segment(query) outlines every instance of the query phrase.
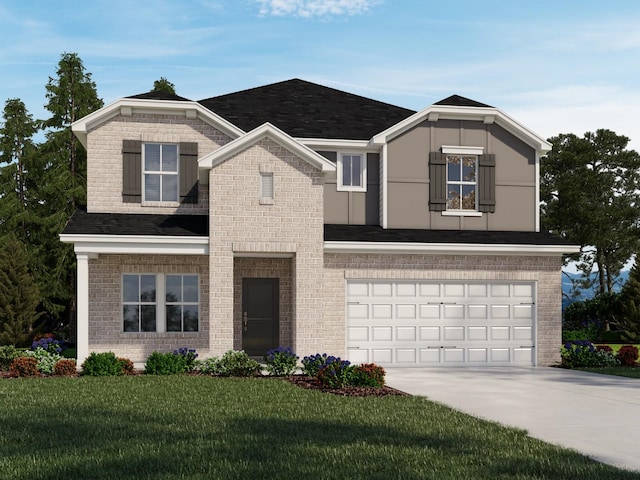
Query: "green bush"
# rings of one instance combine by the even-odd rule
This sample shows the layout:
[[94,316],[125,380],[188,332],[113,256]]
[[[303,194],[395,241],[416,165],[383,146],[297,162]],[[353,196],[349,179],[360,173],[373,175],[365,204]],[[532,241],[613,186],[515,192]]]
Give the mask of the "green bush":
[[55,376],[74,376],[77,372],[76,365],[76,361],[71,359],[61,359],[55,364],[53,372]]
[[321,354],[317,353],[317,354],[306,356],[302,359],[302,369],[304,374],[312,377],[316,377],[321,368],[329,362],[333,361],[336,357],[329,356],[325,353]]
[[203,374],[208,375],[218,375],[220,370],[219,363],[219,359],[216,357],[212,357],[200,361],[196,361],[196,365],[195,366],[196,370]]
[[338,357],[332,357],[334,361],[327,362],[319,371],[316,376],[320,383],[325,386],[331,388],[341,388],[351,384],[354,367],[346,360],[342,360]]
[[603,367],[620,365],[617,359],[612,353],[602,349],[598,349],[590,342],[586,340],[579,340],[565,343],[561,351],[561,366],[565,368],[596,367]]
[[299,357],[294,353],[290,347],[285,348],[281,347],[277,347],[279,348],[268,351],[264,358],[266,363],[266,368],[269,374],[275,376],[289,376],[295,371]]
[[183,357],[185,366],[185,372],[192,372],[195,368],[198,355],[196,349],[192,349],[187,347],[183,347],[173,351],[173,355],[178,355]]
[[350,385],[362,387],[383,387],[385,382],[385,372],[383,368],[372,363],[370,364],[363,364],[355,366],[352,371],[350,381]]
[[250,358],[246,352],[229,350],[222,356],[218,362],[218,374],[222,376],[247,377],[257,375],[261,369],[260,364],[256,361]]
[[34,350],[28,350],[23,352],[21,355],[35,358],[37,362],[37,367],[40,373],[47,375],[53,374],[55,364],[63,357],[51,350],[46,350],[42,347],[38,347]]
[[38,363],[36,358],[30,357],[21,356],[14,359],[9,369],[11,376],[18,377],[35,377],[40,375],[37,366]]
[[123,375],[123,368],[121,363],[113,352],[108,352],[100,353],[92,352],[81,365],[82,371],[82,375],[91,376],[116,376]]
[[159,375],[168,375],[184,373],[186,370],[186,360],[184,356],[171,353],[164,353],[155,351],[147,358],[144,373],[146,374]]
[[15,346],[11,345],[7,345],[5,346],[0,346],[0,371],[8,371],[14,359],[19,357],[21,353]]

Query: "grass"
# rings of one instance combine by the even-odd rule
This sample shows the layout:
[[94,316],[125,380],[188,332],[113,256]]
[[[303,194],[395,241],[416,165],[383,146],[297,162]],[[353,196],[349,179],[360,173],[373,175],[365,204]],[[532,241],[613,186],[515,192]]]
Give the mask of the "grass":
[[17,379],[0,381],[0,479],[8,479],[246,479],[431,479],[564,479],[638,479],[640,475],[595,462],[579,454],[528,437],[525,432],[470,417],[420,397],[341,397],[298,388],[284,381],[269,379],[229,379],[189,376],[143,377]]
[[636,367],[615,366],[613,367],[583,368],[576,368],[579,370],[606,375],[610,375],[626,377],[633,378],[640,378],[640,368]]

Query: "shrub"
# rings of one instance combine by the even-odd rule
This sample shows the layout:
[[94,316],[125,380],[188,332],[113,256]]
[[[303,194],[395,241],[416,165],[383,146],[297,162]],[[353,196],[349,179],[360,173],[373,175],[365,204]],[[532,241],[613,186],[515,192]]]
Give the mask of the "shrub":
[[82,375],[93,376],[117,376],[123,374],[123,370],[122,365],[116,356],[113,352],[106,352],[100,353],[92,352],[81,365],[82,371]]
[[53,373],[57,376],[71,376],[75,375],[77,371],[76,366],[76,361],[69,359],[60,359],[54,366]]
[[41,347],[37,347],[34,351],[28,350],[23,352],[23,356],[32,357],[36,359],[38,371],[43,374],[49,375],[53,374],[55,364],[62,358],[60,354],[47,350],[46,350]]
[[616,356],[621,365],[626,366],[635,366],[637,360],[639,355],[638,350],[635,346],[629,345],[623,345],[619,350]]
[[584,340],[578,340],[571,342],[566,342],[561,351],[561,355],[562,361],[561,366],[567,368],[594,367],[616,366],[620,363],[612,353],[602,350],[597,350],[591,342]]
[[351,385],[363,387],[384,387],[385,373],[383,368],[372,363],[370,364],[364,364],[356,366],[353,369],[350,380]]
[[52,334],[46,334],[39,336],[35,337],[33,343],[32,341],[31,349],[35,351],[40,348],[50,353],[60,354],[62,351],[61,342],[55,339]]
[[599,351],[604,351],[609,353],[613,353],[613,349],[608,345],[596,345],[596,349]]
[[216,357],[212,357],[196,362],[196,369],[201,373],[207,375],[219,375],[219,359]]
[[319,354],[320,353],[308,356],[305,356],[302,360],[302,369],[304,374],[310,376],[315,377],[318,373],[322,367],[326,365],[328,361],[332,361],[335,357],[327,356],[327,353]]
[[194,370],[196,365],[196,360],[198,356],[195,349],[190,349],[187,347],[183,347],[173,351],[173,354],[182,356],[184,360],[185,370],[186,372],[190,372]]
[[0,371],[8,371],[14,359],[18,358],[20,356],[20,352],[15,346],[11,345],[4,346],[0,346]]
[[294,353],[290,347],[282,348],[284,347],[277,347],[279,348],[268,351],[264,358],[266,363],[266,368],[269,374],[275,376],[289,376],[295,371],[299,357]]
[[128,358],[118,357],[117,360],[120,364],[122,369],[122,373],[125,375],[134,375],[135,373],[134,365],[132,361]]
[[14,359],[9,369],[11,376],[18,377],[35,377],[40,375],[38,370],[36,358],[32,357],[27,357],[21,356]]
[[254,376],[259,373],[261,368],[258,362],[250,358],[248,354],[242,350],[238,351],[229,350],[222,356],[218,362],[218,374],[222,376],[230,376],[241,377]]
[[144,373],[146,374],[159,375],[168,375],[184,373],[186,368],[186,361],[184,356],[172,353],[163,353],[155,351],[147,358]]
[[316,377],[322,385],[332,388],[341,388],[350,384],[354,367],[350,365],[350,361],[342,360],[338,357],[328,357],[332,360],[327,362],[317,373]]

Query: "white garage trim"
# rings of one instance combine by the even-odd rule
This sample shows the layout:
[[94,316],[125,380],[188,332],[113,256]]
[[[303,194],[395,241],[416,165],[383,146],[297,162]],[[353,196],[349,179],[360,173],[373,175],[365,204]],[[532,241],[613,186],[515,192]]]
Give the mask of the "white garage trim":
[[479,282],[456,280],[442,281],[348,280],[346,286],[346,342],[347,358],[353,363],[374,363],[386,366],[493,366],[522,365],[536,365],[536,282],[495,281]]

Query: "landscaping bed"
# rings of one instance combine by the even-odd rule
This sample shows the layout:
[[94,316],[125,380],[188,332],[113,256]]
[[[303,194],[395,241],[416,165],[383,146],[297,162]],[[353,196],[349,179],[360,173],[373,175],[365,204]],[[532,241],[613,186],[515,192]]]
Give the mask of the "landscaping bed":
[[387,386],[379,387],[364,387],[346,386],[339,388],[332,388],[322,385],[318,379],[313,377],[301,375],[296,375],[286,378],[289,382],[298,387],[313,390],[319,390],[323,392],[341,396],[360,397],[396,395],[397,396],[408,395],[408,394]]

